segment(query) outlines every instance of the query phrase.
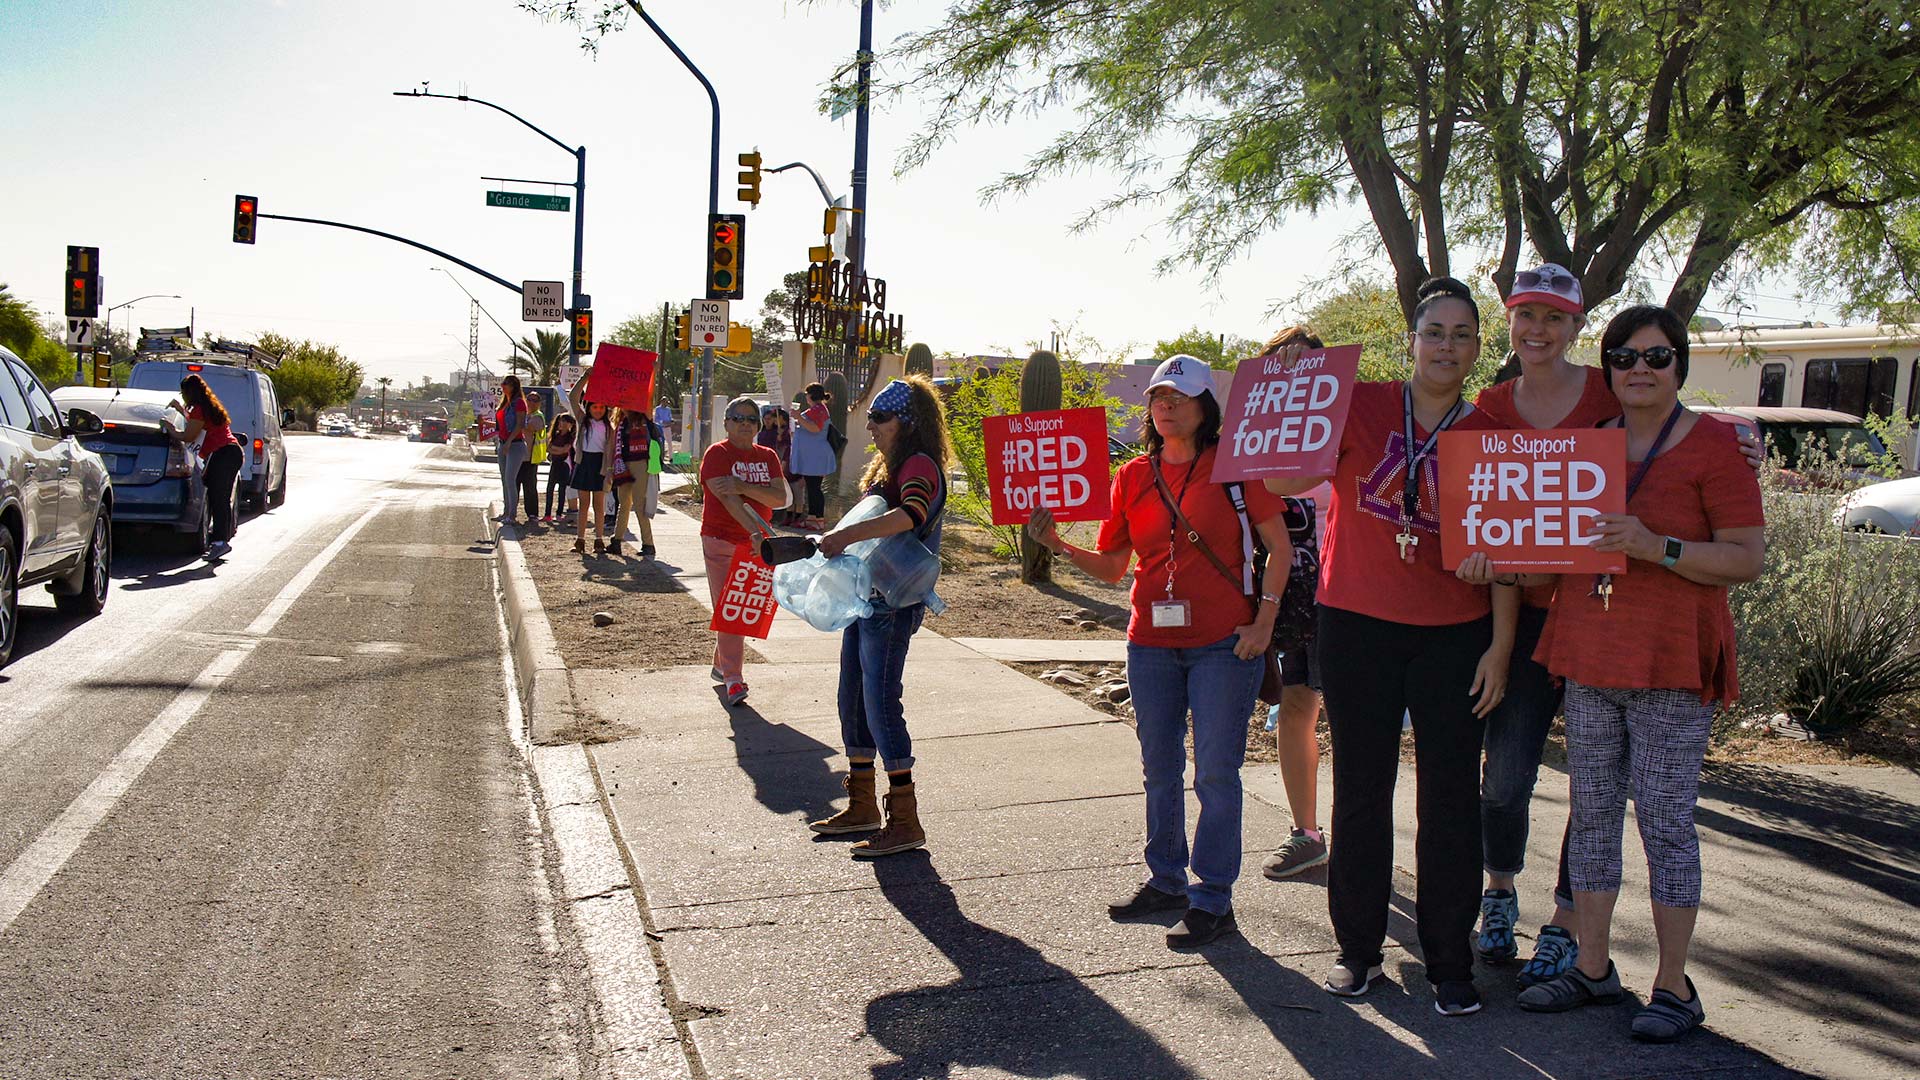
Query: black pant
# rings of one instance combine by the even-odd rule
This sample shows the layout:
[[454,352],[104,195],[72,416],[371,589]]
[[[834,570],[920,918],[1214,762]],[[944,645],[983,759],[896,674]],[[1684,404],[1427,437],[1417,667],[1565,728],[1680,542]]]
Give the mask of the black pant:
[[539,502],[538,487],[538,477],[539,467],[529,460],[521,464],[516,477],[521,489],[520,503],[526,517],[530,521],[538,517]]
[[212,520],[212,540],[230,541],[235,533],[235,507],[238,477],[243,463],[242,451],[238,445],[229,445],[216,451],[208,458],[203,471],[203,480]]
[[1482,848],[1478,781],[1483,728],[1468,694],[1476,665],[1491,642],[1491,616],[1451,626],[1425,627],[1390,622],[1321,605],[1318,639],[1325,701],[1332,737],[1333,798],[1329,909],[1342,961],[1359,972],[1382,961],[1393,870],[1393,801],[1404,712],[1411,711],[1416,743],[1417,817],[1416,863],[1418,932],[1430,982],[1470,979],[1473,959],[1469,941],[1478,908]]
[[824,476],[804,476],[808,517],[820,518],[824,516],[825,509]]
[[566,492],[571,476],[571,465],[569,460],[564,457],[551,457],[549,463],[548,481],[546,495],[545,516],[552,517],[556,512],[556,495],[560,511],[564,512],[567,498]]

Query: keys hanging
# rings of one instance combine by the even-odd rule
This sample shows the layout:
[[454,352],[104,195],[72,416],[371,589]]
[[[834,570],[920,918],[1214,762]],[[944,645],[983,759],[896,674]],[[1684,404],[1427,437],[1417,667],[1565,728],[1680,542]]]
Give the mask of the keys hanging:
[[1396,537],[1396,541],[1401,559],[1407,562],[1412,562],[1420,539],[1415,535],[1409,525],[1403,524],[1402,528]]

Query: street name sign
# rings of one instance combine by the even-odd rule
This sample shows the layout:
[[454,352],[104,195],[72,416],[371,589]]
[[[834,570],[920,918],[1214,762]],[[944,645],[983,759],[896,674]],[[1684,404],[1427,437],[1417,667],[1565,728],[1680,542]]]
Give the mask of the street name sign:
[[520,208],[564,212],[570,209],[571,201],[569,196],[535,194],[501,191],[487,191],[486,196],[486,205],[492,207]]
[[530,281],[522,281],[522,320],[528,322],[563,322],[567,319],[564,295],[564,283],[560,281]]
[[728,301],[718,300],[695,299],[690,302],[690,342],[694,348],[725,348],[728,342],[730,305]]

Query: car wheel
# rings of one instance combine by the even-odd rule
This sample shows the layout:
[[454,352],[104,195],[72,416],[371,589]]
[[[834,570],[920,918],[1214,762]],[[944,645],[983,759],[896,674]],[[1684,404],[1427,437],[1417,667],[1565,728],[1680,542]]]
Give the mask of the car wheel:
[[56,608],[64,614],[90,616],[97,615],[104,609],[109,589],[112,543],[106,508],[102,507],[98,513],[90,542],[85,555],[78,590],[70,594],[54,593]]
[[18,620],[18,572],[15,538],[9,527],[0,524],[0,667],[4,667],[10,659],[16,643]]
[[269,491],[269,506],[278,507],[284,505],[287,492],[287,480],[283,472],[277,479],[277,484]]
[[196,555],[205,553],[211,541],[211,516],[209,503],[203,498],[197,528],[192,532],[182,534],[182,543],[188,553]]

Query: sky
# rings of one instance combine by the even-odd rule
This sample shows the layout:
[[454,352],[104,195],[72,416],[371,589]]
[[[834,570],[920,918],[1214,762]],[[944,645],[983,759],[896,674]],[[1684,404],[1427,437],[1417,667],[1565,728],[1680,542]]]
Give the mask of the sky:
[[[514,282],[571,276],[572,215],[484,205],[488,188],[568,195],[571,188],[491,183],[482,176],[570,181],[574,158],[501,114],[471,103],[390,96],[419,86],[493,100],[588,153],[584,278],[600,333],[667,300],[682,306],[702,288],[711,112],[701,88],[637,18],[587,56],[574,26],[544,22],[506,0],[5,0],[0,3],[0,100],[6,103],[9,161],[0,170],[0,281],[45,313],[58,312],[66,245],[100,247],[105,306],[163,293],[112,314],[114,327],[194,325],[240,339],[267,330],[338,345],[373,376],[444,379],[467,358],[470,290],[508,333],[481,317],[480,356],[498,371],[509,340],[549,325],[521,323],[517,295],[428,253],[346,230],[263,219],[255,246],[231,243],[233,196],[257,195],[261,211],[341,221],[397,233],[449,252]],[[987,353],[1046,339],[1057,323],[1136,356],[1191,326],[1252,338],[1289,320],[1287,302],[1331,265],[1339,239],[1367,222],[1357,204],[1287,222],[1211,284],[1198,271],[1159,276],[1153,266],[1171,244],[1150,208],[1077,234],[1069,224],[1114,187],[1112,176],[1080,172],[1008,201],[983,205],[978,192],[1063,128],[1064,114],[1025,118],[1010,127],[967,130],[923,169],[895,176],[898,150],[924,122],[918,103],[892,99],[872,119],[868,271],[889,281],[888,312],[905,316],[906,337],[944,354]],[[768,167],[799,159],[815,166],[837,193],[849,187],[854,119],[831,120],[816,108],[823,86],[857,46],[858,4],[820,0],[655,0],[646,7],[713,81],[722,105],[722,212],[749,211],[733,198],[735,154],[758,147]],[[766,178],[762,203],[747,214],[746,296],[732,316],[746,322],[783,273],[804,269],[824,208],[816,186],[798,170]],[[896,0],[875,19],[878,45],[935,21],[943,0]],[[1758,303],[1772,319],[1822,317],[1778,288]]]

